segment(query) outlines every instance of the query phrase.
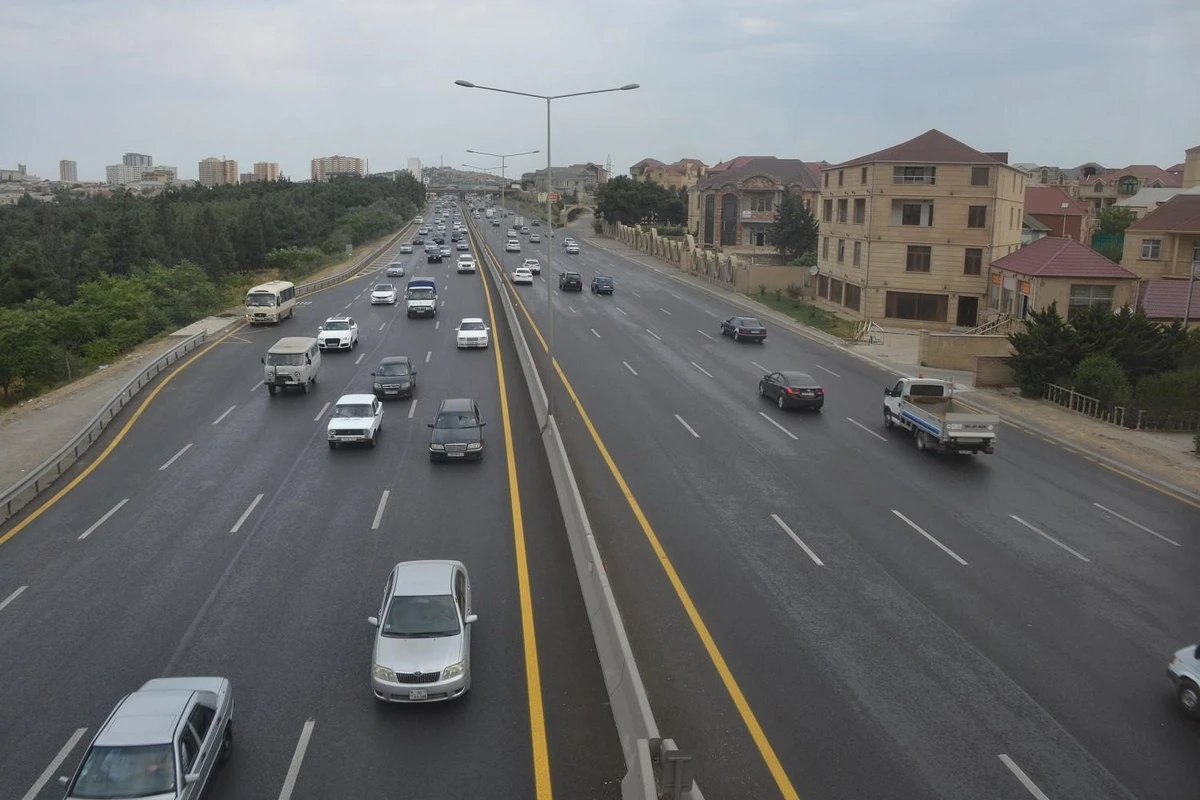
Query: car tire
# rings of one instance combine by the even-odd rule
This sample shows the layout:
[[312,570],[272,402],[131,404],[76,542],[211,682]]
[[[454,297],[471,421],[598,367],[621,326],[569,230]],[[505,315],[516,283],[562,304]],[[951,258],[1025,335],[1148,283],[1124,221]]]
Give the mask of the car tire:
[[301,385],[301,389],[303,394],[308,394],[310,390],[311,379],[305,381],[305,383]]
[[376,445],[378,431],[372,436],[369,441],[369,447],[374,448]]
[[268,385],[269,396],[275,396],[278,390],[278,387],[274,385]]
[[226,725],[221,745],[221,749],[218,758],[218,763],[223,764],[227,763],[232,755],[234,738],[232,721]]
[[330,449],[337,449],[338,443],[338,442],[329,439],[328,444]]
[[760,397],[765,396],[764,385],[760,380],[757,388],[757,392]]
[[1188,716],[1194,719],[1200,719],[1200,688],[1194,683],[1188,680],[1184,679],[1180,683],[1176,692],[1176,699],[1184,713]]
[[780,410],[784,410],[786,405],[782,392],[777,399],[777,405]]
[[884,411],[884,423],[885,427],[890,429],[894,426],[894,422],[891,414],[889,409],[885,408]]
[[733,334],[733,339],[736,341],[740,341],[740,334],[738,331],[734,331]]

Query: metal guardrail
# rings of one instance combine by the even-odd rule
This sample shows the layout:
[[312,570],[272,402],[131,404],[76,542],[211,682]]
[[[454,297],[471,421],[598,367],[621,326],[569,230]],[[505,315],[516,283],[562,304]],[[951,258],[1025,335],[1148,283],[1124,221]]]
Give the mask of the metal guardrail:
[[1161,412],[1149,410],[1133,410],[1123,406],[1106,407],[1099,399],[1080,393],[1070,388],[1047,383],[1042,393],[1042,398],[1074,412],[1114,425],[1139,430],[1151,430],[1189,432],[1200,429],[1200,412],[1195,411],[1175,412]]
[[623,800],[659,800],[665,796],[677,800],[703,800],[703,796],[693,777],[694,764],[690,756],[679,749],[674,740],[661,738],[607,575],[556,421],[548,413],[547,394],[509,293],[505,289],[509,282],[473,218],[466,221],[477,244],[478,257],[494,279],[539,425],[589,621],[605,681],[615,725],[621,739],[627,772],[621,782]]
[[[58,451],[35,469],[31,474],[0,494],[0,524],[9,519],[60,478],[102,435],[112,422],[140,391],[165,369],[212,338],[220,337],[228,328],[240,323],[239,318],[215,333],[202,332],[186,339],[139,372],[73,437]],[[303,296],[343,281],[360,272],[407,233],[413,224],[411,221],[382,245],[345,270],[332,276],[297,287],[297,296]]]

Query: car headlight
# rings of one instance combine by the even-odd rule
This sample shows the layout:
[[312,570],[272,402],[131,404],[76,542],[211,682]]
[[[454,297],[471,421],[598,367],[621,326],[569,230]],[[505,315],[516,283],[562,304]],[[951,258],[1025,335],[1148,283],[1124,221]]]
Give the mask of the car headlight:
[[430,445],[430,449],[436,451],[442,451],[446,448],[441,444],[433,443]]
[[994,429],[994,425],[990,424],[987,426],[987,430],[989,431],[993,431]]
[[373,384],[373,388],[377,390],[382,389],[382,385],[377,382]]
[[467,449],[475,451],[482,449],[482,443],[477,442],[467,444]]
[[378,664],[373,665],[373,676],[377,679],[390,682],[396,682],[396,677],[393,670]]
[[459,662],[445,668],[442,673],[441,680],[448,680],[462,675],[464,670],[464,662]]

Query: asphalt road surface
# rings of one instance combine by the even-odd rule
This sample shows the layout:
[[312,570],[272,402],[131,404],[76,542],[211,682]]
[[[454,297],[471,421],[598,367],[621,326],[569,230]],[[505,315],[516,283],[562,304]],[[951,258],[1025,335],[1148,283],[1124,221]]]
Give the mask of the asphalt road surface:
[[[918,451],[908,434],[882,426],[882,394],[895,377],[856,357],[774,327],[764,346],[721,337],[718,323],[741,309],[592,245],[578,229],[581,253],[568,257],[558,238],[504,255],[503,230],[483,225],[508,274],[523,258],[540,257],[544,272],[533,286],[509,287],[546,337],[549,281],[556,357],[609,455],[610,466],[561,383],[555,390],[560,423],[661,730],[696,757],[698,779],[709,798],[904,798],[1189,798],[1200,796],[1200,727],[1175,709],[1164,669],[1173,651],[1195,641],[1200,510],[1036,436],[1005,425],[993,456],[943,457]],[[783,368],[807,371],[825,384],[826,404],[822,413],[781,412],[755,393],[762,374]],[[583,293],[558,292],[556,274],[568,267],[583,273]],[[591,295],[587,284],[596,273],[615,278],[614,296]],[[552,247],[554,271],[543,268]],[[630,502],[613,475],[626,481]]]
[[[231,678],[236,698],[236,745],[231,763],[216,776],[212,796],[234,800],[359,798],[538,798],[535,759],[544,748],[554,798],[616,798],[624,766],[568,547],[528,398],[502,315],[492,340],[502,348],[524,540],[540,673],[540,713],[531,710],[513,510],[495,350],[456,351],[452,330],[462,316],[489,316],[481,275],[453,275],[450,262],[427,266],[419,248],[408,260],[408,276],[433,274],[443,301],[436,320],[407,320],[402,306],[370,306],[370,290],[391,252],[360,278],[303,299],[294,318],[275,328],[242,328],[173,376],[94,472],[0,548],[0,797],[30,800],[62,796],[53,776],[73,771],[88,741],[120,697],[159,675],[217,674]],[[377,609],[387,573],[398,560],[460,558],[470,570],[479,620],[474,629],[472,692],[461,701],[420,707],[387,707],[373,699],[368,686],[372,632],[365,619]],[[327,407],[343,393],[371,391],[371,370],[386,355],[410,355],[419,369],[416,400],[388,402],[377,448],[326,447]],[[319,382],[311,393],[267,396],[259,357],[282,335],[315,335],[318,324],[334,313],[353,315],[362,339],[354,352],[325,352]],[[481,463],[434,465],[427,460],[428,423],[442,398],[473,396],[486,416],[488,454]]]

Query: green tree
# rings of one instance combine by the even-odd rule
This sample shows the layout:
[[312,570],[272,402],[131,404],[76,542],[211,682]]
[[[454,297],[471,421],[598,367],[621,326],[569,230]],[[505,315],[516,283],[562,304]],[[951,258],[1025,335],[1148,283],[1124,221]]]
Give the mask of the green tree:
[[777,251],[782,254],[791,262],[807,253],[816,251],[819,234],[819,223],[814,213],[804,203],[799,196],[790,192],[785,192],[776,213],[771,232],[771,239]]
[[1081,360],[1080,350],[1075,331],[1069,326],[1058,311],[1056,303],[1052,303],[1047,309],[1029,312],[1024,331],[1009,334],[1009,340],[1015,352],[1008,360],[1013,372],[1015,381],[1025,396],[1039,396],[1047,384],[1063,384],[1071,378],[1076,364]]
[[1097,222],[1097,233],[1101,235],[1115,235],[1122,234],[1132,224],[1137,220],[1136,213],[1128,207],[1113,205],[1101,210]]
[[1104,410],[1110,410],[1115,406],[1126,405],[1131,397],[1131,385],[1121,365],[1113,357],[1100,353],[1094,353],[1083,358],[1075,369],[1073,377],[1073,386],[1076,391],[1097,399]]

